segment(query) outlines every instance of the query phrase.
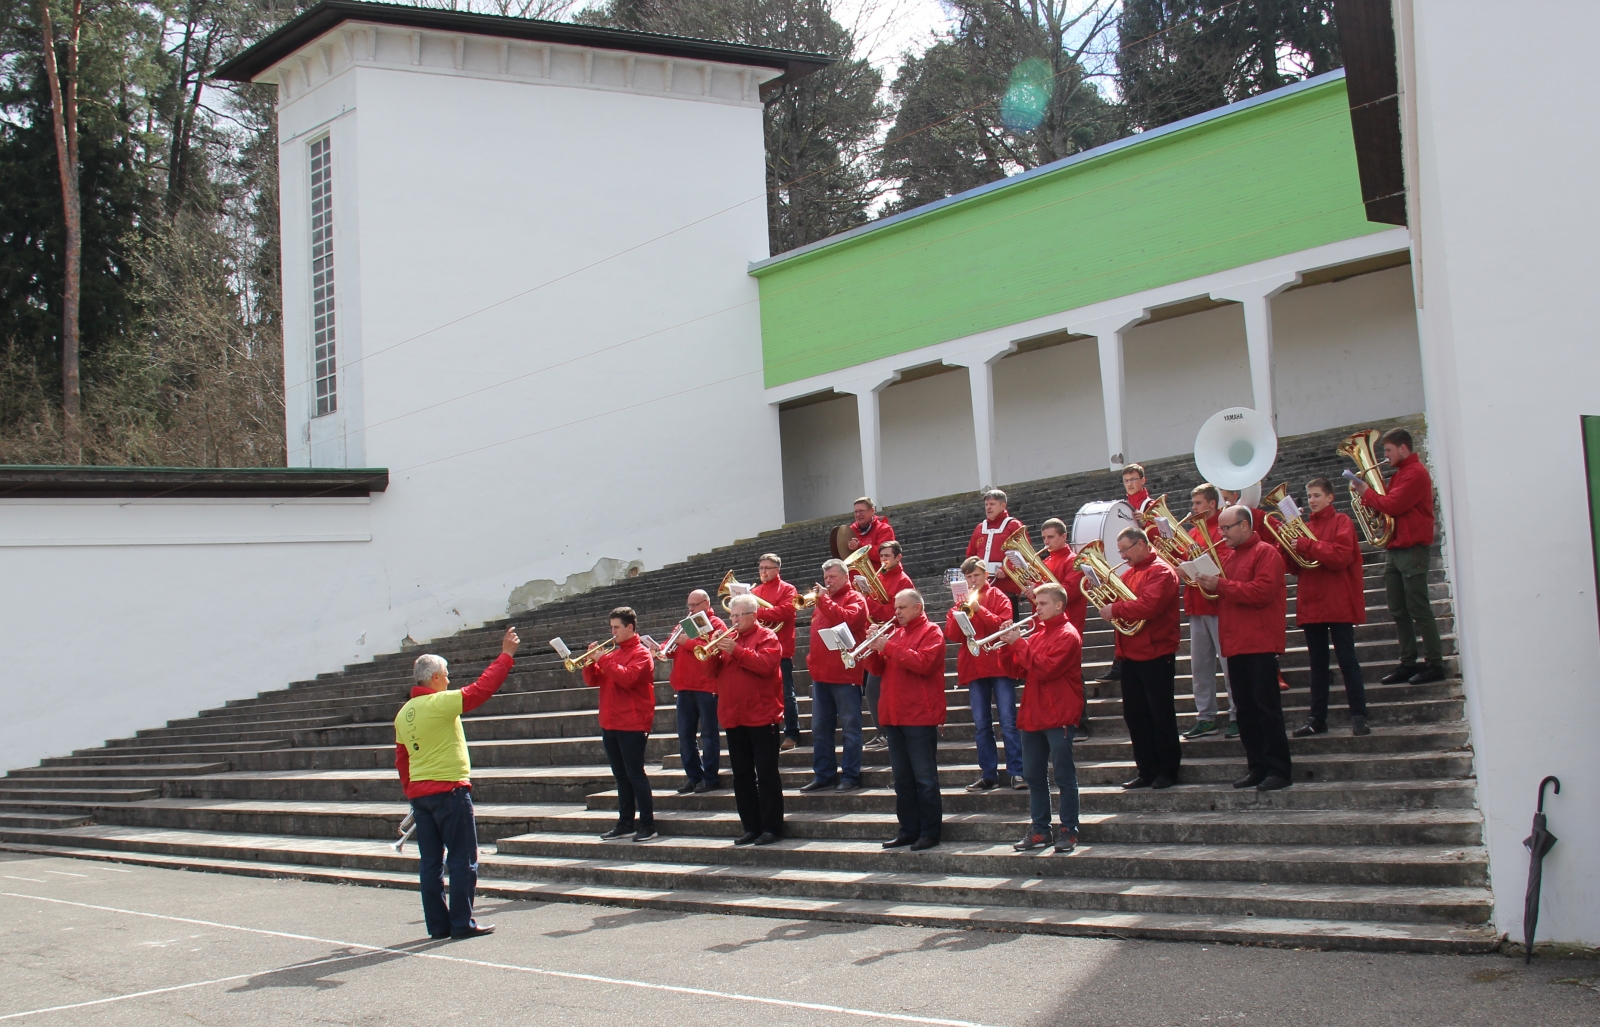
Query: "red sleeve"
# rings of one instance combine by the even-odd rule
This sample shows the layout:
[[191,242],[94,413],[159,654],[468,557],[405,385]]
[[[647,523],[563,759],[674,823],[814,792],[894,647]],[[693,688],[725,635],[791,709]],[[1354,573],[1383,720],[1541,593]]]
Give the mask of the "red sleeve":
[[[1005,618],[1000,617],[993,611],[987,608],[986,603],[980,602],[969,616],[975,631],[979,637],[984,637],[996,631]],[[991,586],[985,591],[999,591]]]
[[1274,573],[1274,566],[1280,562],[1258,555],[1253,558],[1250,577],[1246,579],[1232,577],[1219,579],[1217,593],[1219,597],[1249,608],[1258,608],[1268,606],[1284,586],[1280,573]]
[[964,641],[966,637],[958,625],[955,615],[957,611],[956,607],[952,607],[948,612],[944,632],[945,638],[949,641],[960,642]]
[[1135,590],[1137,598],[1133,601],[1119,600],[1111,604],[1113,613],[1117,618],[1125,620],[1149,620],[1155,618],[1169,606],[1177,596],[1178,584],[1175,573],[1163,573],[1158,569],[1151,573],[1144,575],[1139,582],[1139,587]]
[[792,625],[795,621],[797,613],[792,602],[780,589],[779,595],[771,607],[758,607],[756,616],[760,623],[781,627],[785,625]]
[[600,687],[604,681],[605,675],[601,672],[597,661],[586,666],[582,670],[582,677],[585,684],[590,687]]
[[932,673],[945,659],[945,641],[936,631],[929,632],[915,644],[908,642],[903,631],[899,631],[890,637],[882,653],[882,657],[907,667],[913,674],[924,675]]
[[396,743],[395,766],[403,789],[409,790],[411,783],[409,769],[409,755],[404,745]]
[[489,665],[476,681],[462,689],[462,704],[464,713],[472,710],[483,704],[489,698],[502,686],[514,664],[514,659],[511,655],[502,653]]
[[1389,484],[1387,494],[1379,495],[1376,490],[1369,489],[1361,497],[1363,504],[1391,516],[1397,516],[1425,504],[1431,506],[1433,498],[1431,480],[1419,462],[1414,469],[1408,467],[1405,472],[1396,474]]
[[[1332,537],[1309,541],[1306,554],[1323,566],[1332,569],[1344,568],[1360,557],[1359,546],[1356,541],[1353,527],[1348,519],[1342,517],[1334,520],[1334,531]],[[1291,563],[1290,570],[1296,570],[1297,566]]]
[[751,672],[763,677],[769,676],[777,670],[781,661],[782,647],[775,637],[760,641],[756,646],[737,646],[731,658]]
[[862,598],[867,608],[870,620],[877,623],[884,623],[893,617],[894,609],[893,599],[887,602],[880,602],[863,594]]
[[965,557],[979,556],[983,555],[982,536],[982,521],[979,526],[975,527],[969,541],[968,547],[965,552]]
[[1076,661],[1081,662],[1081,641],[1076,640],[1069,634],[1063,634],[1064,644],[1047,644],[1036,635],[1031,635],[1008,647],[1012,657],[1011,662],[1025,672],[1022,676],[1027,677],[1029,671],[1039,678],[1049,678],[1065,672]]

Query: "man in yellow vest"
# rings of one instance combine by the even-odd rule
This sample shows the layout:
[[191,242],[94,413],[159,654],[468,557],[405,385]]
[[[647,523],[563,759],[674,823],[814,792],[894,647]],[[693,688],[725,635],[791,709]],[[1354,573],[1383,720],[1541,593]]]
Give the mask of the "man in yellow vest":
[[[514,627],[508,627],[502,639],[502,652],[472,685],[450,691],[447,661],[432,653],[418,657],[414,664],[415,686],[394,721],[396,736],[396,768],[414,816],[416,843],[420,859],[420,886],[426,927],[431,938],[461,938],[493,933],[493,925],[479,924],[472,918],[477,872],[477,838],[470,780],[470,760],[460,715],[481,705],[501,687],[510,672],[520,640]],[[448,909],[443,898],[445,866],[450,876],[450,897]]]

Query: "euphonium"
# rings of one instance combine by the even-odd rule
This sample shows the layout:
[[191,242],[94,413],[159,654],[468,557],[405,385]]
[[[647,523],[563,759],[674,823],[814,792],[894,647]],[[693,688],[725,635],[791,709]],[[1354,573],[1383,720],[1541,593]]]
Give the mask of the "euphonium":
[[1182,569],[1181,563],[1194,560],[1204,551],[1183,529],[1182,525],[1189,517],[1178,518],[1170,511],[1164,494],[1147,505],[1145,511],[1137,515],[1142,526],[1147,527],[1156,523],[1157,518],[1164,519],[1173,534],[1169,537],[1158,530],[1151,544],[1157,556],[1179,573],[1181,580],[1187,585],[1198,589],[1207,600],[1215,600],[1217,596],[1201,588],[1198,581],[1190,578]]
[[1021,620],[1005,626],[994,634],[983,639],[969,638],[966,643],[969,652],[975,656],[998,650],[1008,644],[1004,639],[1005,635],[1013,630],[1020,630],[1023,638],[1032,633],[1035,618],[1033,614]]
[[843,560],[849,578],[853,582],[857,576],[864,578],[867,584],[865,594],[877,602],[884,603],[892,602],[893,597],[889,595],[878,574],[877,569],[871,559],[872,546],[862,546]]
[[1296,551],[1294,543],[1297,538],[1305,538],[1311,541],[1318,541],[1301,515],[1289,521],[1281,516],[1279,506],[1288,494],[1287,482],[1274,488],[1263,497],[1263,520],[1268,530],[1292,559],[1304,569],[1316,569],[1320,562],[1305,557]]
[[886,636],[897,626],[893,619],[872,630],[863,641],[853,649],[841,652],[841,661],[847,669],[853,669],[859,661],[870,655],[869,648],[878,638]]
[[[1105,559],[1102,542],[1097,539],[1087,543],[1079,550],[1075,565],[1086,574],[1079,586],[1085,597],[1096,607],[1108,605],[1119,600],[1132,601],[1137,599],[1137,595],[1114,571]],[[1125,635],[1135,635],[1144,628],[1145,620],[1130,622],[1114,618],[1113,625],[1117,631]],[[1097,584],[1091,586],[1091,580],[1098,580]]]
[[[1002,566],[1006,574],[1021,588],[1026,589],[1048,583],[1060,584],[1021,530],[1006,539],[1002,544]],[[1023,561],[1021,567],[1009,558],[1013,552]]]
[[[1379,466],[1383,462],[1376,457],[1375,447],[1381,435],[1377,429],[1355,432],[1336,448],[1337,453],[1354,461],[1358,472],[1368,485],[1382,495],[1388,494]],[[1365,506],[1361,501],[1361,496],[1352,483],[1350,489],[1352,512],[1370,544],[1384,549],[1393,540],[1395,529],[1393,518]]]
[[[724,577],[719,585],[717,592],[718,596],[722,598],[722,605],[725,611],[731,612],[731,601],[733,597],[732,586],[739,586],[747,590],[750,586],[745,586],[736,580],[735,571],[730,570]],[[772,604],[758,596],[753,596],[761,608],[771,608]]]
[[563,661],[565,669],[569,671],[577,671],[585,668],[616,649],[618,644],[614,638],[609,638],[603,642],[583,652],[567,658]]
[[695,658],[700,661],[705,661],[710,659],[713,653],[713,647],[723,639],[735,635],[736,629],[729,627],[720,632],[696,642],[693,650]]

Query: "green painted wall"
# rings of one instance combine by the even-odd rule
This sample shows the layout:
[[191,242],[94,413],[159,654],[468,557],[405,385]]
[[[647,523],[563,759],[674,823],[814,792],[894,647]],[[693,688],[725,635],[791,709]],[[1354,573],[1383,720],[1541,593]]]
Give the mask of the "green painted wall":
[[1392,227],[1365,220],[1342,77],[979,196],[755,271],[759,283],[766,386],[770,387],[1061,311]]

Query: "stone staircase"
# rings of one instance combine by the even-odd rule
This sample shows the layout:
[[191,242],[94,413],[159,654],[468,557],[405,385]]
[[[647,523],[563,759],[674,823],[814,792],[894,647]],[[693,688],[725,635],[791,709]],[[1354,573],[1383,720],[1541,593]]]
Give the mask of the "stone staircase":
[[[1450,606],[1443,570],[1430,575],[1452,677],[1432,686],[1368,684],[1373,734],[1352,738],[1336,680],[1329,735],[1293,740],[1296,787],[1267,795],[1230,788],[1244,766],[1240,745],[1219,736],[1185,743],[1181,785],[1163,792],[1124,792],[1116,785],[1134,773],[1116,685],[1088,685],[1092,737],[1075,745],[1083,805],[1082,845],[1071,856],[1012,852],[1028,821],[1025,791],[964,792],[978,772],[966,692],[955,685],[955,648],[947,660],[950,714],[940,742],[945,844],[926,853],[884,852],[877,843],[895,832],[886,752],[867,751],[861,791],[801,794],[794,790],[811,778],[809,747],[782,754],[788,836],[770,848],[733,848],[738,829],[731,790],[682,796],[672,699],[663,668],[649,754],[660,838],[652,843],[601,842],[617,800],[599,742],[594,694],[562,668],[543,640],[559,635],[579,645],[603,634],[605,611],[624,602],[640,612],[642,628],[663,637],[690,588],[712,586],[730,566],[748,581],[760,552],[781,552],[789,579],[808,586],[825,556],[827,521],[794,525],[513,618],[526,645],[503,691],[466,721],[482,845],[480,888],[489,895],[718,912],[1052,933],[1439,952],[1482,952],[1497,947]],[[392,767],[392,719],[406,695],[414,651],[381,657],[11,773],[0,779],[0,845],[13,849],[252,875],[415,888],[415,853],[389,847],[406,809]],[[962,495],[887,510],[936,618],[949,606],[941,575],[959,561],[979,504]],[[1011,508],[1031,526],[1120,489],[1108,471],[1017,485]],[[1358,649],[1372,683],[1398,658],[1381,586],[1381,553],[1366,553],[1368,624],[1357,631]],[[1349,429],[1283,440],[1271,483],[1339,472],[1333,446]],[[495,655],[504,621],[429,643],[467,681]],[[1291,727],[1304,721],[1309,700],[1306,654],[1291,631],[1284,702]],[[1148,463],[1153,491],[1185,496],[1195,474],[1187,457]],[[1112,632],[1092,618],[1085,644],[1085,678],[1095,678],[1111,661]],[[1180,724],[1193,723],[1186,643],[1178,661]],[[803,630],[795,672],[804,731],[810,722]]]

